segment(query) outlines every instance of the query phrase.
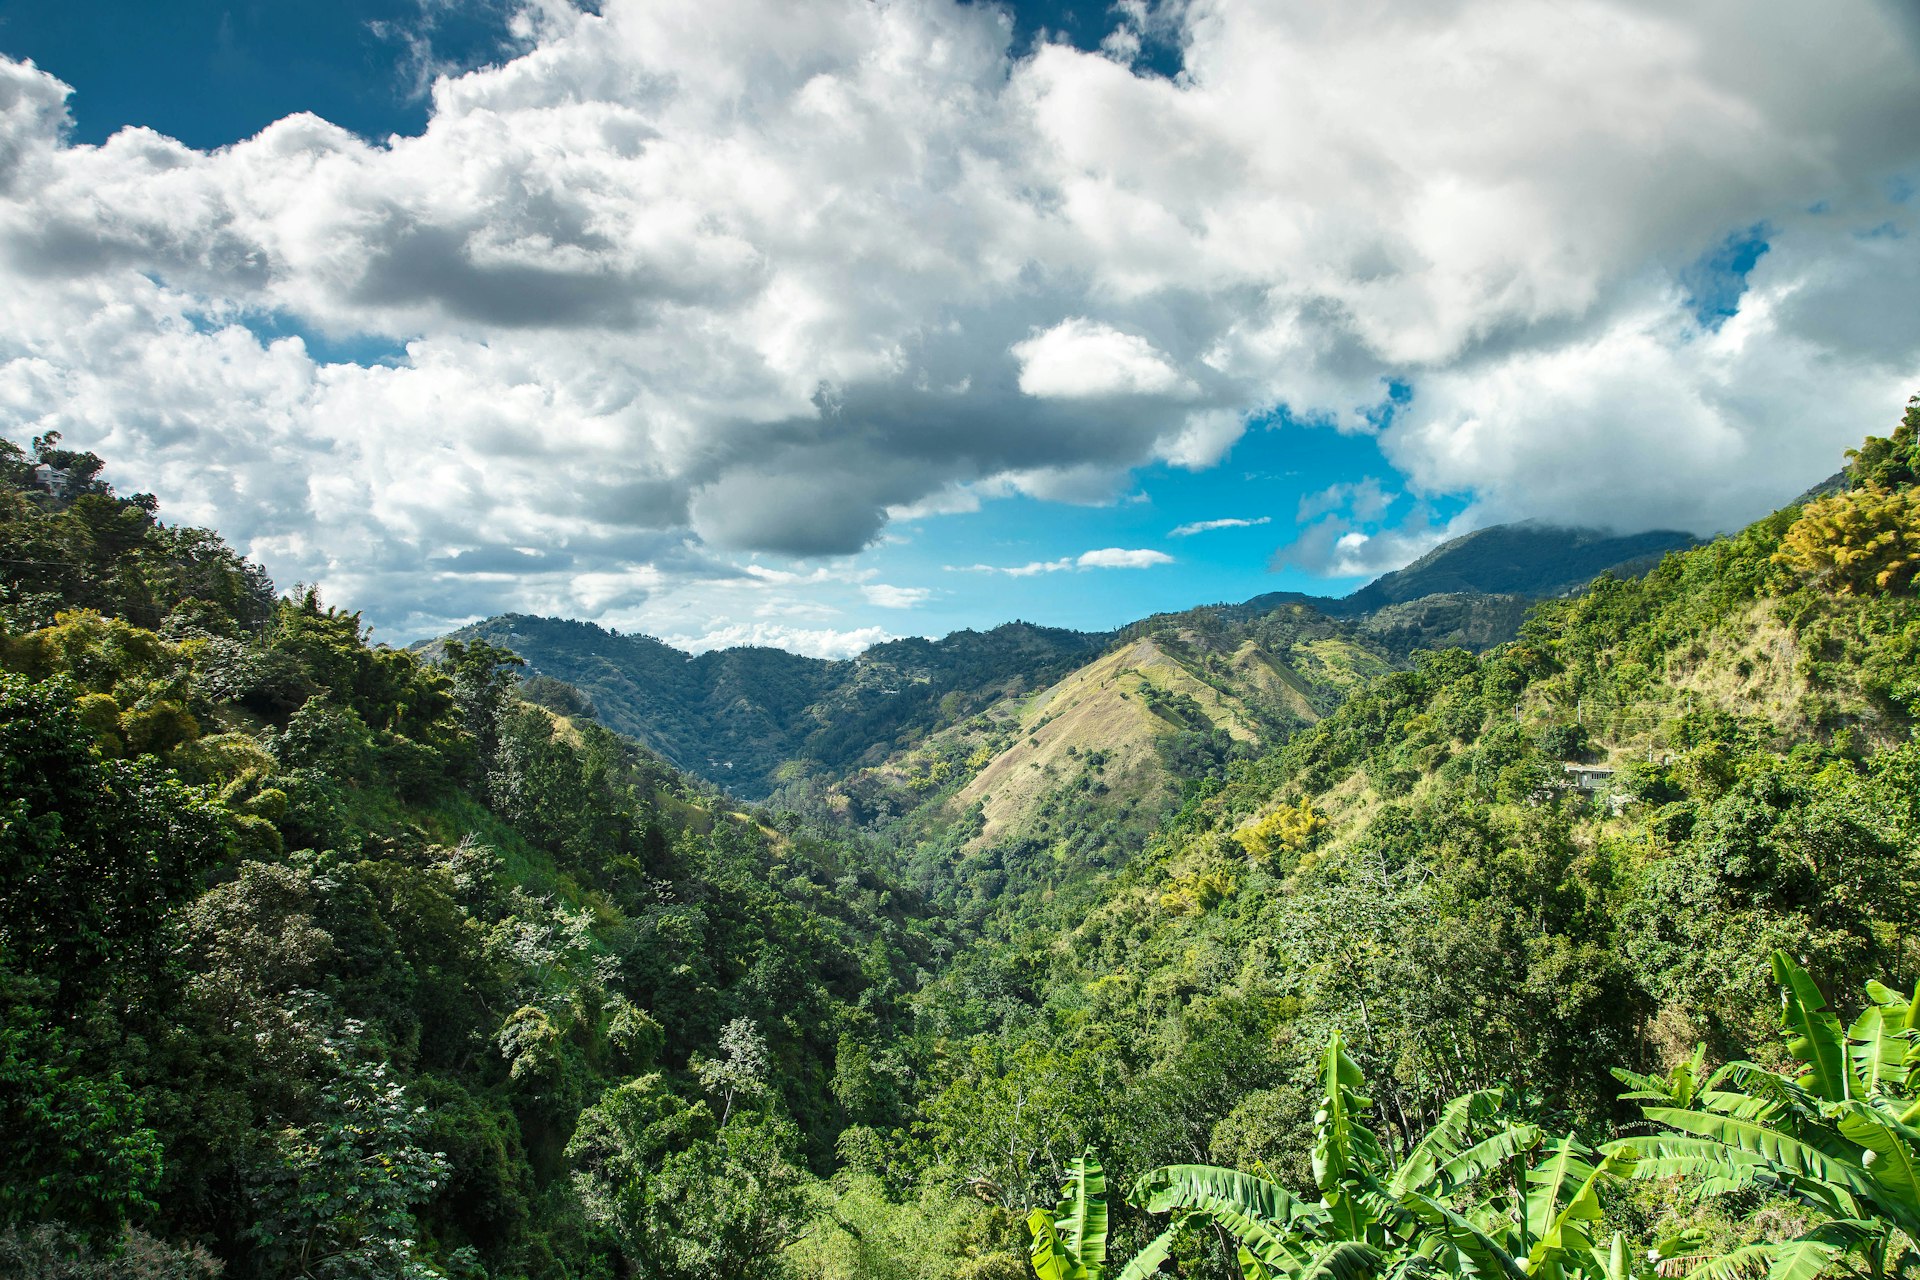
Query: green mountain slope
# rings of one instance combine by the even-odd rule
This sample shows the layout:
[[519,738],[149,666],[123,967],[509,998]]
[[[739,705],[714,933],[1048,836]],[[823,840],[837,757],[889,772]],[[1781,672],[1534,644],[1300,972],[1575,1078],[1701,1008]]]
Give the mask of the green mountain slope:
[[1002,893],[1018,894],[1121,864],[1178,803],[1182,792],[1314,723],[1371,678],[1394,668],[1394,657],[1357,628],[1297,602],[1261,611],[1223,605],[1154,617],[1126,628],[1107,651],[1041,690],[1008,696],[905,747],[877,766],[797,781],[775,794],[774,804],[828,813],[904,847],[929,891],[956,883],[951,867],[990,864],[997,873],[993,895],[974,896],[967,915],[977,920]]
[[[876,856],[788,821],[779,828],[601,726],[518,701],[508,655],[479,643],[442,645],[445,666],[367,644],[358,617],[306,595],[276,600],[264,576],[207,532],[157,524],[150,499],[122,500],[97,479],[98,459],[41,449],[36,463],[0,441],[0,558],[33,571],[6,577],[0,618],[0,1274],[226,1277],[744,1275],[759,1241],[803,1229],[814,1170],[831,1169],[838,1135],[885,1103],[835,1091],[835,1060],[900,1026],[908,989],[951,943]],[[632,1217],[619,1208],[658,1183],[657,1207]],[[743,1178],[758,1189],[746,1205],[726,1198]]]
[[875,646],[853,661],[826,661],[766,648],[734,648],[691,656],[645,636],[616,634],[590,624],[506,614],[452,633],[455,641],[483,640],[512,650],[526,660],[528,674],[556,678],[588,695],[591,713],[603,723],[652,747],[678,766],[749,798],[764,798],[792,769],[840,771],[882,758],[896,746],[1006,694],[1048,682],[1102,647],[1103,637],[1013,622],[986,632],[960,631],[940,640],[908,639]]
[[1482,594],[1538,598],[1555,596],[1583,588],[1603,571],[1631,577],[1650,569],[1664,554],[1698,544],[1687,534],[1661,530],[1621,536],[1530,521],[1489,527],[1449,540],[1403,568],[1384,575],[1331,606],[1330,611],[1352,616],[1436,595]]

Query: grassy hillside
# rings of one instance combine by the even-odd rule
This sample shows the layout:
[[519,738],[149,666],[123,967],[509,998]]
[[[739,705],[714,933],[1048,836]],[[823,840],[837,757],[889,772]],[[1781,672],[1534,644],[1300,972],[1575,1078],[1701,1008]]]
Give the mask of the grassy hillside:
[[1014,898],[1082,884],[1127,860],[1188,791],[1316,721],[1369,679],[1394,668],[1395,658],[1353,624],[1334,620],[1299,602],[1264,609],[1218,605],[1150,618],[1125,629],[1110,649],[1045,688],[1007,696],[889,756],[883,763],[844,775],[801,778],[774,795],[773,804],[835,817],[898,846],[919,885],[978,925],[999,917]]

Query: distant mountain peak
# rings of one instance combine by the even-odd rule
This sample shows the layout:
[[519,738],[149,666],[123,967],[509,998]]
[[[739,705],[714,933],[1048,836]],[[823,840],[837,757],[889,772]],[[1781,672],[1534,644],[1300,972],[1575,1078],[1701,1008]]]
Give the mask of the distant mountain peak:
[[1567,527],[1538,519],[1484,527],[1445,542],[1401,569],[1386,574],[1331,605],[1331,611],[1351,616],[1434,595],[1451,594],[1513,595],[1534,598],[1554,596],[1581,588],[1605,571],[1637,575],[1667,553],[1698,545],[1698,539],[1681,531],[1657,530],[1622,535],[1596,529]]

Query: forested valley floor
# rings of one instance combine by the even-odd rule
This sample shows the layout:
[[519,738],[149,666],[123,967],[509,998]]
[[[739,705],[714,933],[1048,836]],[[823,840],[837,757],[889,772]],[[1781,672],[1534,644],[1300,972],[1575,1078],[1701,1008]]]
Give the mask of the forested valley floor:
[[[772,798],[748,804],[595,721],[590,700],[478,635],[412,653],[371,644],[358,613],[303,586],[285,593],[209,531],[161,523],[154,500],[105,485],[102,460],[46,438],[0,451],[0,1276],[572,1277],[1094,1280],[1101,1276],[1715,1280],[1902,1274],[1920,1260],[1920,1002],[1920,600],[1920,407],[1885,437],[1868,436],[1841,485],[1718,540],[1533,607],[1514,640],[1487,648],[1394,649],[1299,606],[1149,620],[1114,641],[1181,658],[1189,693],[1129,685],[1143,714],[1201,727],[1163,739],[1148,799],[1111,756],[961,698],[918,702],[891,763],[820,771],[756,761]],[[1259,643],[1268,710],[1221,685],[1242,643]],[[1003,821],[1014,778],[1072,763],[1059,788]],[[1056,636],[999,638],[1045,649],[1048,680],[1102,656]]]

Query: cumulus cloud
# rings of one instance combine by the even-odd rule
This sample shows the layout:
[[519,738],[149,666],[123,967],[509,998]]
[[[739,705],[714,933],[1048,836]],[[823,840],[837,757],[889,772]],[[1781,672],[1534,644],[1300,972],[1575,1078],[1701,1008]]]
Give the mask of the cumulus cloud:
[[[1711,0],[1680,8],[1620,0],[1285,5],[1223,0],[1124,9],[1104,52],[1044,43],[1022,58],[1001,12],[952,0],[607,0],[591,13],[546,0],[525,11],[517,57],[435,83],[425,133],[372,143],[306,114],[210,153],[134,128],[95,148],[68,141],[62,84],[31,65],[0,61],[0,431],[17,438],[56,428],[161,497],[171,518],[215,523],[285,580],[317,580],[402,637],[502,607],[645,619],[742,572],[719,551],[815,557],[858,553],[900,515],[955,510],[1003,491],[1074,502],[1112,501],[1143,462],[1213,466],[1263,414],[1379,436],[1405,490],[1470,497],[1476,521],[1536,515],[1595,525],[1725,528],[1798,491],[1920,382],[1913,176],[1920,171],[1920,89],[1912,24],[1879,0],[1834,0],[1814,31],[1788,0]],[[1768,250],[1706,319],[1687,291],[1700,260],[1757,226]],[[1143,32],[1181,48],[1176,79],[1135,69]]]
[[1176,537],[1188,537],[1201,533],[1233,528],[1242,528],[1262,526],[1271,522],[1271,517],[1262,516],[1255,518],[1222,518],[1182,524],[1171,530],[1169,536]]
[[1018,387],[1026,395],[1042,398],[1081,399],[1139,395],[1189,398],[1197,392],[1195,385],[1173,368],[1166,356],[1144,338],[1083,317],[1073,317],[1010,348],[1019,363]]
[[[1782,237],[1756,269],[1739,312],[1715,331],[1699,331],[1677,314],[1671,296],[1652,297],[1607,328],[1550,348],[1519,350],[1433,374],[1422,387],[1420,416],[1385,433],[1381,446],[1415,486],[1431,491],[1474,491],[1482,522],[1539,516],[1565,523],[1624,529],[1667,527],[1708,535],[1737,527],[1791,498],[1842,464],[1841,450],[1870,428],[1885,434],[1917,379],[1908,355],[1887,357],[1875,347],[1902,345],[1901,330],[1920,333],[1920,318],[1875,310],[1863,274],[1876,270],[1887,288],[1920,288],[1920,262],[1872,239],[1841,262],[1808,260],[1796,237]],[[1845,307],[1834,307],[1836,276],[1850,278]],[[1893,330],[1876,337],[1861,330],[1883,325]]]

